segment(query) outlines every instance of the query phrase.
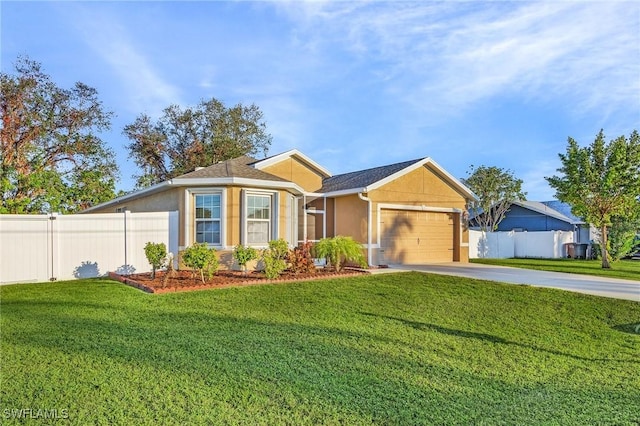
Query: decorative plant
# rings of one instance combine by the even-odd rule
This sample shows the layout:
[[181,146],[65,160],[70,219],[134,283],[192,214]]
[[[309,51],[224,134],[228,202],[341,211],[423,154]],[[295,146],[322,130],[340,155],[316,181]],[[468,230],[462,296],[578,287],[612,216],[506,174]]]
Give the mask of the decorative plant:
[[363,267],[366,266],[366,260],[362,252],[362,246],[350,237],[342,236],[338,236],[331,238],[326,238],[322,239],[314,246],[314,250],[317,256],[326,258],[330,266],[334,267],[337,272],[342,270],[345,262],[353,262]]
[[258,253],[255,248],[241,245],[237,245],[234,249],[233,253],[233,257],[236,261],[241,267],[243,272],[246,273],[247,271],[247,266],[246,266],[249,261],[257,259]]
[[264,271],[267,278],[274,279],[278,277],[287,267],[287,261],[289,250],[287,242],[281,238],[277,240],[273,240],[269,242],[269,248],[264,250],[262,257],[265,267]]
[[173,266],[174,257],[173,253],[169,252],[166,258],[166,272],[163,278],[162,285],[163,288],[165,288],[169,279],[169,278],[173,278],[176,275],[175,270]]
[[145,254],[147,259],[149,263],[152,267],[152,279],[155,279],[156,270],[161,268],[165,264],[167,256],[167,249],[165,243],[157,243],[147,242],[144,248]]
[[211,279],[213,275],[217,272],[219,266],[219,262],[214,248],[209,248],[206,243],[196,243],[182,251],[182,259],[185,265],[190,268],[199,270],[201,279],[203,283],[205,282],[204,273],[206,271],[208,279]]
[[312,242],[305,242],[289,252],[288,259],[292,271],[297,274],[300,273],[313,273],[316,269],[311,252],[312,246]]

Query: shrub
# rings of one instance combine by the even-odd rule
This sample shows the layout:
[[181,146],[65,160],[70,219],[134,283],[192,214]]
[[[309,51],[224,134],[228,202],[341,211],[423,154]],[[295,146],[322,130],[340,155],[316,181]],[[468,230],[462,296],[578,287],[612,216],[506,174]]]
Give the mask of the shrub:
[[315,252],[318,257],[323,257],[327,259],[329,264],[334,267],[337,272],[342,270],[345,262],[353,262],[363,267],[366,267],[366,260],[362,252],[362,246],[350,237],[341,236],[337,236],[332,238],[325,238],[320,240],[314,247]]
[[156,270],[161,268],[165,264],[167,256],[167,249],[165,243],[157,243],[147,242],[144,248],[145,254],[147,259],[149,263],[152,267],[152,279],[155,279],[155,274]]
[[312,242],[306,242],[289,252],[288,259],[292,272],[297,273],[313,273],[316,269],[311,252],[312,246]]
[[287,242],[283,239],[276,239],[278,240],[273,240],[269,242],[269,251],[273,252],[275,257],[281,259],[286,260],[288,256],[290,250]]
[[203,283],[205,282],[204,275],[205,270],[209,279],[217,272],[219,264],[215,249],[211,248],[210,249],[206,243],[196,243],[185,249],[182,254],[182,259],[185,265],[190,268],[199,270],[201,279]]
[[247,273],[247,268],[246,264],[252,260],[257,259],[258,253],[255,248],[241,245],[237,245],[234,249],[233,253],[233,257],[242,268],[243,272]]
[[267,278],[274,279],[278,277],[287,267],[287,261],[289,250],[287,242],[281,238],[277,240],[273,240],[269,242],[269,248],[263,251],[262,258],[265,266],[264,271]]

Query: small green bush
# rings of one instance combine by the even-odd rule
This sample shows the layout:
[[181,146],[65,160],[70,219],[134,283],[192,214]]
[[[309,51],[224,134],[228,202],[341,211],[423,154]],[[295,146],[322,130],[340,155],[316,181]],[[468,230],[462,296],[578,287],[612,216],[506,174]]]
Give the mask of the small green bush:
[[264,263],[264,271],[267,278],[274,279],[278,277],[287,267],[287,261],[289,250],[287,242],[281,238],[277,240],[273,240],[269,242],[269,248],[264,250],[262,255],[262,259]]
[[240,266],[245,274],[247,271],[247,266],[246,266],[249,261],[254,260],[258,258],[258,253],[256,249],[252,247],[240,245],[237,245],[234,249],[233,253],[233,257]]
[[332,238],[323,238],[314,246],[314,250],[317,256],[326,258],[330,265],[334,267],[337,272],[342,270],[345,262],[350,262],[357,263],[360,267],[365,267],[367,263],[362,251],[362,246],[350,237],[341,236],[337,236]]
[[290,250],[288,244],[283,238],[275,240],[271,240],[269,243],[269,248],[268,250],[272,252],[276,258],[286,260],[288,256]]
[[166,262],[167,258],[167,249],[165,243],[157,243],[147,242],[144,248],[145,254],[147,259],[149,263],[152,267],[152,279],[155,279],[156,270],[162,268]]
[[203,283],[205,282],[204,274],[205,270],[209,279],[217,272],[219,266],[219,262],[214,248],[209,248],[206,243],[196,243],[182,251],[182,259],[185,265],[190,268],[199,270],[201,279]]

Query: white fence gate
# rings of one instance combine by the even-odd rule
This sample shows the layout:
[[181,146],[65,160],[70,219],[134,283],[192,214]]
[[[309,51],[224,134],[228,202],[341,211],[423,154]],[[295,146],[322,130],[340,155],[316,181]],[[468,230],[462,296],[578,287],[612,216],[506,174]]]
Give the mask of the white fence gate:
[[570,231],[551,231],[517,232],[513,231],[503,232],[486,232],[469,230],[469,258],[511,258],[515,257],[522,258],[561,258],[565,256],[565,244],[574,242],[574,233]]
[[0,284],[24,282],[38,282],[104,276],[110,271],[120,273],[147,272],[151,269],[144,252],[146,242],[165,243],[169,252],[178,253],[178,211],[175,212],[86,214],[66,215],[0,215]]

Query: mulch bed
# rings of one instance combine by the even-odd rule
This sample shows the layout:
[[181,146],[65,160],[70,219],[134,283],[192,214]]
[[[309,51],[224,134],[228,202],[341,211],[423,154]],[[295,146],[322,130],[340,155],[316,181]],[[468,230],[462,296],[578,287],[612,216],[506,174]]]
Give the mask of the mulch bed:
[[149,293],[161,293],[244,286],[265,284],[282,283],[323,279],[354,276],[368,274],[367,270],[346,268],[339,273],[332,269],[318,268],[315,273],[303,273],[295,274],[286,270],[278,279],[267,279],[263,272],[253,271],[245,274],[240,271],[219,270],[210,280],[205,276],[205,283],[203,284],[198,273],[183,270],[175,271],[165,280],[165,271],[156,272],[155,280],[151,278],[151,273],[145,273],[133,274],[125,276],[110,272],[108,277]]

